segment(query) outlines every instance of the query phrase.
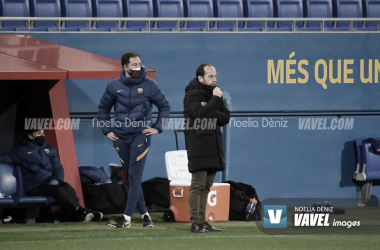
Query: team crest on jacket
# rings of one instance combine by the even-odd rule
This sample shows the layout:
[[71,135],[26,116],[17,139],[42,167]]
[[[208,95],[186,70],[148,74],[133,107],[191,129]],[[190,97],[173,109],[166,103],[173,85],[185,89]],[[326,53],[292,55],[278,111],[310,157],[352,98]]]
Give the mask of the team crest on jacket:
[[143,93],[143,88],[138,88],[138,93]]
[[50,151],[49,150],[49,149],[45,149],[45,151],[48,155]]

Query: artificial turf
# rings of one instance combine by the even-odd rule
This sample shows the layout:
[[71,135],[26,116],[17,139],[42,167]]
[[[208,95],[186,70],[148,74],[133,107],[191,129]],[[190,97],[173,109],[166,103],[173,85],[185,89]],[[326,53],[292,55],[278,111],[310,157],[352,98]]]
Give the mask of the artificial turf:
[[[0,225],[0,250],[11,250],[46,250],[117,249],[151,249],[158,250],[179,249],[183,250],[190,249],[277,249],[289,249],[293,250],[300,249],[346,249],[356,247],[362,249],[378,249],[380,245],[380,238],[375,229],[380,227],[373,219],[367,218],[363,223],[372,223],[372,230],[369,230],[367,236],[365,226],[359,235],[343,234],[350,231],[342,231],[337,234],[333,231],[322,234],[303,235],[298,230],[297,235],[268,235],[259,230],[256,222],[233,221],[213,223],[214,226],[224,230],[220,233],[195,234],[190,232],[190,223],[168,223],[163,221],[163,215],[159,213],[152,213],[152,218],[155,224],[154,228],[143,228],[141,218],[137,215],[133,216],[132,227],[123,229],[117,229],[107,226],[107,220],[117,218],[117,215],[106,215],[101,222],[81,223],[47,223],[25,224],[6,224]],[[372,208],[371,214],[379,212],[379,208]]]

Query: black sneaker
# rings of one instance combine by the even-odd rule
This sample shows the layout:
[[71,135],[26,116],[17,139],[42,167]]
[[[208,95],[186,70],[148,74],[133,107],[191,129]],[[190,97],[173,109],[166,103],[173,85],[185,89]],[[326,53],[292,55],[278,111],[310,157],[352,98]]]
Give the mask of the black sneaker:
[[209,232],[220,232],[223,230],[215,228],[210,225],[210,224],[206,222],[204,223],[203,224],[203,229],[207,230]]
[[143,218],[143,227],[153,227],[154,225],[152,221],[150,216],[148,215],[144,215]]
[[73,220],[75,220],[81,222],[89,222],[93,220],[94,218],[94,214],[91,212],[84,209],[80,207],[80,208],[75,211],[74,216],[77,218]]
[[94,214],[92,213],[88,213],[84,214],[84,219],[81,221],[88,222],[89,222],[93,220],[94,218]]
[[191,226],[191,232],[196,233],[208,233],[208,230],[204,229],[203,224],[199,224],[193,223]]
[[103,217],[103,214],[100,212],[92,212],[94,216],[93,220],[96,221],[101,221]]
[[124,228],[129,227],[131,226],[131,222],[126,220],[125,221],[124,215],[123,217],[119,219],[116,221],[111,221],[107,224],[110,226],[114,228]]
[[84,222],[89,222],[93,220],[94,216],[94,214],[92,213],[82,213],[84,214],[80,214],[76,215],[76,219],[74,219],[75,221]]

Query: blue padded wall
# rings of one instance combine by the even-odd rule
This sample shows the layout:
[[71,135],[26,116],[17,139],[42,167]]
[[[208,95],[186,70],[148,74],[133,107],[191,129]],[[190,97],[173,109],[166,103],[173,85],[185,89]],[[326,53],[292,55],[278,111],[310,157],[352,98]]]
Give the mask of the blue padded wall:
[[[32,34],[38,38],[119,60],[121,55],[127,51],[139,52],[144,66],[157,70],[157,82],[168,98],[172,107],[172,118],[182,115],[184,90],[186,86],[195,75],[196,68],[202,63],[212,63],[218,72],[218,85],[231,99],[232,110],[230,144],[229,179],[249,183],[255,187],[261,199],[306,197],[345,198],[356,199],[357,190],[352,178],[355,167],[354,139],[378,136],[380,123],[380,110],[379,62],[373,52],[380,50],[380,35],[375,33],[339,34],[312,34],[205,33],[184,34],[180,33],[80,34]],[[92,118],[97,116],[97,105],[109,79],[101,80],[71,80],[65,82],[71,117],[81,117],[80,129],[74,132],[76,151],[80,165],[108,166],[109,162],[118,162],[118,158],[110,142],[92,122]],[[144,175],[144,180],[158,176],[166,177],[164,158],[165,151],[175,150],[174,132],[171,128],[153,137]],[[371,194],[379,196],[379,186],[374,186]],[[276,69],[281,69],[281,62],[283,67],[275,80]],[[281,84],[281,74],[284,79]]]

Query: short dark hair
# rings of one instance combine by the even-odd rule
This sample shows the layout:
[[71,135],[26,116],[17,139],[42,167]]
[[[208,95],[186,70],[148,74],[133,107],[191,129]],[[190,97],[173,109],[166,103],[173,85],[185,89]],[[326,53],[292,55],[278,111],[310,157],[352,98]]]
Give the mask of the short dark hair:
[[33,133],[36,132],[40,131],[40,130],[44,128],[40,126],[41,127],[39,127],[28,129],[25,130],[25,135],[26,139],[32,140],[29,138],[29,135],[32,135],[33,137]]
[[197,68],[196,73],[196,77],[201,76],[203,77],[205,74],[205,70],[203,69],[207,66],[213,67],[213,65],[209,64],[202,64]]
[[130,58],[135,57],[139,57],[140,59],[140,57],[137,53],[133,52],[128,52],[124,54],[123,54],[121,58],[121,64],[123,68],[125,66],[123,65],[129,64],[130,60]]
[[41,130],[42,129],[44,128],[42,127],[34,127],[36,128],[27,129],[25,130],[26,134],[34,134],[32,133],[37,132]]

